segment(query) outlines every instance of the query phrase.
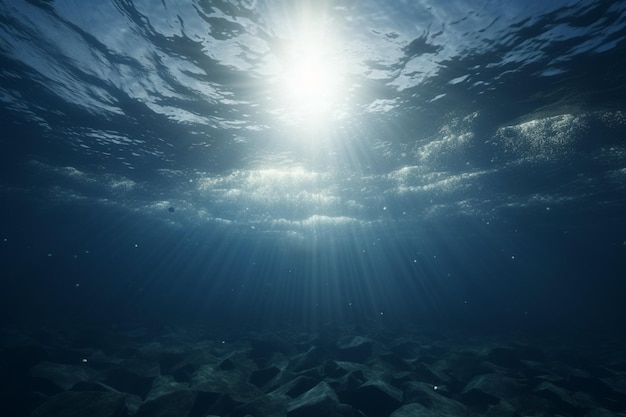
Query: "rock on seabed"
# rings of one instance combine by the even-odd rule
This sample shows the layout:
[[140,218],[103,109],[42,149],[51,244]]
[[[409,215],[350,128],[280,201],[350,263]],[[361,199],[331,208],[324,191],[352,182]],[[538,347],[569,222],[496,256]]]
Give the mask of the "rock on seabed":
[[[99,346],[96,342],[75,348],[68,341],[68,329],[56,333],[49,329],[34,336],[24,329],[20,337],[0,337],[0,371],[5,379],[1,400],[8,417],[205,417],[210,416],[257,417],[432,417],[525,416],[626,417],[626,362],[620,349],[609,352],[598,347],[542,341],[522,343],[516,340],[490,339],[455,340],[451,338],[429,339],[419,333],[380,337],[376,334],[332,333],[338,337],[303,336],[284,332],[247,334],[227,338],[201,330],[173,331],[148,339],[137,336],[141,329],[115,335],[120,346]],[[77,329],[74,337],[81,338]]]

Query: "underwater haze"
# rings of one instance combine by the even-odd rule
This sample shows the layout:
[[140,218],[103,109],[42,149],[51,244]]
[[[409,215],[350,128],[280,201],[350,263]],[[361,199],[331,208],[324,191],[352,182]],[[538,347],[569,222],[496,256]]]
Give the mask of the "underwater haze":
[[395,326],[405,324],[489,331],[617,328],[625,313],[626,239],[626,1],[290,1],[4,0],[0,2],[1,197],[2,320],[7,323],[29,321],[133,322],[180,321],[259,329],[278,325],[310,330],[331,323]]
[[13,417],[524,417],[626,417],[626,0],[0,0],[0,414]]

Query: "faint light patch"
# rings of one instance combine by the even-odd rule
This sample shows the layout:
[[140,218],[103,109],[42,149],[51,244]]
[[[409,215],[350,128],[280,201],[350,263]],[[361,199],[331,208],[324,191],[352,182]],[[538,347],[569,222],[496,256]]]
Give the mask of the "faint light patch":
[[89,177],[85,172],[71,166],[67,166],[65,167],[60,167],[58,168],[58,172],[66,176],[83,181],[94,181],[94,179]]
[[572,144],[586,131],[587,124],[584,117],[566,114],[537,119],[518,124],[499,128],[494,136],[501,141],[506,150],[525,157],[552,157],[564,155]]
[[117,191],[121,191],[126,192],[131,191],[136,188],[136,184],[134,181],[127,179],[111,179],[108,184],[110,188]]
[[566,73],[566,71],[560,68],[549,68],[539,73],[539,76],[548,77],[559,75],[565,73]]
[[257,0],[240,0],[239,3],[240,5],[246,9],[251,10],[255,9],[257,6]]
[[155,212],[161,212],[165,213],[166,212],[170,213],[169,208],[172,207],[180,209],[181,205],[180,203],[177,203],[171,200],[159,200],[152,202],[148,207],[150,211]]
[[[223,130],[237,130],[245,128],[250,128],[247,130],[254,130],[255,126],[250,126],[247,121],[241,120],[232,120],[220,118],[213,118],[214,123],[213,126],[219,128]],[[260,126],[256,126],[257,129]],[[261,130],[263,129],[258,129]]]
[[[33,160],[29,164],[49,174],[52,182],[51,188],[53,195],[60,199],[74,200],[86,197],[100,201],[108,201],[115,194],[118,198],[120,193],[125,194],[137,190],[138,184],[134,181],[121,175],[113,174],[97,174],[86,171],[70,166],[55,166]],[[126,205],[129,201],[125,201],[122,205]]]
[[465,132],[453,132],[446,128],[444,128],[440,133],[444,134],[439,139],[431,141],[431,142],[416,149],[415,153],[420,160],[426,160],[433,159],[443,154],[447,151],[458,149],[469,142],[474,136],[473,132],[469,131]]
[[[471,85],[471,87],[477,89],[481,87],[488,87],[490,84],[484,81],[477,81]],[[478,94],[484,94],[485,90],[484,88],[481,88]]]
[[365,110],[366,112],[377,113],[385,113],[393,110],[399,107],[399,101],[396,97],[396,99],[377,99],[370,103]]
[[16,91],[9,91],[1,87],[0,92],[0,101],[4,103],[14,103],[19,100],[18,96],[22,94],[20,94]]
[[399,183],[403,184],[408,182],[412,182],[417,180],[423,178],[424,174],[424,168],[417,166],[405,166],[392,172],[387,174],[387,178]]
[[461,76],[453,79],[448,82],[448,84],[453,85],[461,83],[465,81],[466,79],[470,77],[470,74],[466,74],[466,75]]
[[300,223],[306,226],[333,225],[344,225],[356,222],[356,220],[353,218],[345,216],[336,216],[334,217],[322,215],[313,215],[306,219]]
[[456,216],[476,217],[483,213],[482,207],[484,206],[484,202],[476,199],[466,199],[464,200],[456,201],[445,204],[433,204],[426,207],[423,213],[424,218],[428,219],[445,217]]
[[235,220],[230,224],[249,227],[258,233],[276,235],[280,235],[282,243],[289,247],[292,250],[310,250],[315,248],[319,237],[325,234],[333,234],[340,233],[345,228],[357,224],[366,226],[367,222],[359,219],[347,216],[313,215],[303,219],[297,219],[275,218],[270,220],[256,221],[241,219]]
[[21,94],[17,92],[11,92],[15,93],[18,100],[11,103],[6,107],[13,111],[15,111],[19,113],[33,125],[37,125],[46,131],[50,133],[53,129],[49,122],[45,118],[38,114],[34,111],[30,109],[28,103],[20,99]]
[[255,124],[256,125],[248,124],[243,128],[246,130],[251,131],[255,131],[257,132],[262,131],[269,128],[267,125]]
[[599,112],[594,113],[595,118],[596,117],[603,123],[608,127],[612,128],[621,127],[626,125],[626,112],[617,110],[619,111]]
[[142,146],[146,142],[141,139],[131,139],[124,135],[112,131],[92,130],[91,129],[84,132],[82,131],[77,131],[75,136],[80,144],[86,140],[94,140],[101,145],[110,145],[135,146]]
[[166,116],[169,120],[191,124],[210,125],[214,127],[218,127],[218,125],[214,123],[208,118],[183,109],[179,107],[163,106],[153,102],[145,102],[146,106],[156,113]]
[[431,103],[443,98],[444,97],[448,94],[443,93],[445,94],[440,94],[436,96],[427,102]]
[[423,163],[435,160],[440,157],[450,157],[449,152],[460,152],[474,137],[474,124],[480,113],[477,111],[469,114],[463,117],[454,117],[449,122],[442,126],[432,140],[423,145],[419,145],[423,141],[419,141],[417,146],[410,152]]
[[[73,146],[75,151],[81,154],[94,155],[101,158],[110,158],[114,156],[119,162],[125,165],[130,169],[133,169],[132,162],[126,162],[132,156],[139,157],[148,154],[160,157],[164,155],[152,144],[147,144],[144,139],[134,137],[130,138],[124,135],[114,131],[104,131],[80,127],[73,127],[68,129],[65,133],[68,142]],[[142,154],[132,151],[137,150],[143,153]]]
[[283,218],[289,221],[299,221],[314,215],[322,215],[341,210],[342,198],[333,191],[333,179],[329,174],[310,171],[301,166],[280,168],[263,168],[247,170],[238,170],[224,176],[202,178],[197,181],[198,205],[205,201],[210,202],[209,211],[225,218],[241,221],[272,221]]
[[[87,201],[91,199],[73,189],[56,185],[50,188],[50,194],[54,200],[65,203],[69,202],[78,201]],[[107,199],[100,199],[99,202],[105,204],[110,200]]]
[[342,205],[345,210],[345,212],[358,214],[363,213],[363,212],[366,208],[366,207],[363,201],[358,201],[354,199],[347,199],[349,200],[342,201]]
[[386,70],[379,69],[373,68],[368,68],[364,74],[367,79],[376,81],[379,80],[387,80],[391,77],[390,71]]
[[[626,168],[619,168],[621,169],[616,169],[611,171],[608,173],[608,177],[612,180],[617,181],[617,183],[621,185],[621,188],[626,188],[626,182],[623,181],[626,177]],[[626,152],[624,152],[624,155],[626,155]]]
[[585,195],[558,195],[534,193],[524,198],[518,198],[502,205],[503,207],[510,208],[520,208],[524,209],[529,208],[539,208],[547,212],[551,211],[554,207],[558,207],[565,204],[575,202],[586,197]]
[[394,148],[394,144],[390,141],[384,140],[379,140],[372,145],[372,149],[376,150],[379,155],[383,156],[388,159],[393,157],[397,154]]
[[398,91],[401,91],[418,86],[430,78],[436,76],[442,66],[429,57],[420,56],[409,61],[401,72],[389,85],[396,87]]
[[476,180],[486,174],[492,173],[494,171],[486,170],[456,174],[452,174],[445,172],[435,172],[423,173],[420,167],[404,167],[396,171],[387,174],[386,179],[391,180],[396,186],[389,191],[399,195],[435,191],[444,192],[448,193],[457,191],[462,188],[472,187],[477,185]]

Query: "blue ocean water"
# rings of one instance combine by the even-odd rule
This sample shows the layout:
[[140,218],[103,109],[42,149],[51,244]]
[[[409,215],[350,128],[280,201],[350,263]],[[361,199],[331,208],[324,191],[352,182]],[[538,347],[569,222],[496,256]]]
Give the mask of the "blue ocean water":
[[0,5],[0,198],[1,318],[3,322],[198,322],[238,328],[316,328],[330,323],[401,328],[404,324],[491,332],[599,329],[620,329],[625,311],[626,239],[626,1],[395,1],[115,0],[95,2],[72,0],[1,0]]

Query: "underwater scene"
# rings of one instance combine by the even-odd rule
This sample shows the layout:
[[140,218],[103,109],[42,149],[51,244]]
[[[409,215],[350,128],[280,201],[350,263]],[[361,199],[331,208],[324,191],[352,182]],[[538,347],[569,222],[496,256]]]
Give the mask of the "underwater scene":
[[8,417],[475,417],[626,417],[626,0],[587,0],[0,0],[0,415]]

